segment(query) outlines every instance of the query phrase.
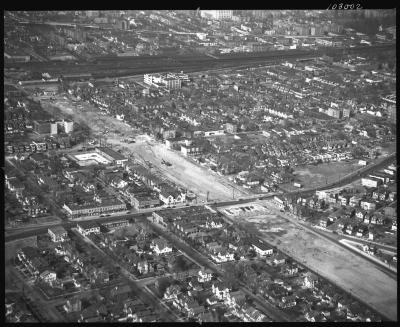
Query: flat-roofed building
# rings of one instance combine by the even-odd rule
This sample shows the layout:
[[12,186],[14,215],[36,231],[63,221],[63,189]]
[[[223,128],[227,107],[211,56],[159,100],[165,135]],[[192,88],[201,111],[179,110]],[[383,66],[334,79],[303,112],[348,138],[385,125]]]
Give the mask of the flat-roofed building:
[[68,237],[67,235],[67,231],[61,226],[56,226],[48,228],[48,233],[50,236],[53,242],[62,242],[66,241]]
[[69,218],[76,218],[86,216],[93,216],[108,213],[117,212],[121,211],[126,210],[126,204],[116,199],[110,199],[102,202],[94,202],[78,205],[80,204],[68,203],[64,204],[63,208],[67,211]]
[[115,151],[109,148],[103,147],[99,147],[101,148],[96,148],[96,150],[95,151],[103,156],[114,164],[118,166],[122,166],[125,165],[128,160],[126,157]]
[[100,227],[96,222],[84,221],[85,222],[80,222],[77,224],[77,228],[80,233],[85,236],[86,236],[93,233],[97,234],[100,233]]
[[256,253],[262,256],[271,255],[273,254],[273,248],[270,246],[260,241],[259,241],[252,243],[252,246]]

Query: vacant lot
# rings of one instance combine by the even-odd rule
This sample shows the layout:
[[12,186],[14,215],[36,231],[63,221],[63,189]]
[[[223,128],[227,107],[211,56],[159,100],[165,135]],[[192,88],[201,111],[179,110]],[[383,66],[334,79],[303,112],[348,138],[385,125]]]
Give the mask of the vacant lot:
[[358,165],[358,161],[354,161],[352,162],[337,162],[320,164],[315,166],[314,165],[300,166],[295,168],[294,174],[299,181],[303,184],[305,188],[309,188],[321,186],[337,181],[341,178],[350,173],[362,167]]
[[259,231],[263,239],[287,253],[298,261],[309,267],[336,284],[347,290],[360,299],[369,304],[379,312],[391,319],[397,320],[397,281],[388,276],[375,265],[362,257],[351,252],[339,245],[328,241],[306,230],[302,226],[282,217],[280,212],[264,201],[256,203],[264,203],[268,209],[264,214],[240,216],[233,217],[245,223],[255,231]]
[[37,244],[37,236],[34,236],[30,237],[5,243],[5,259],[6,263],[14,257],[17,251],[23,247],[28,246],[36,246]]

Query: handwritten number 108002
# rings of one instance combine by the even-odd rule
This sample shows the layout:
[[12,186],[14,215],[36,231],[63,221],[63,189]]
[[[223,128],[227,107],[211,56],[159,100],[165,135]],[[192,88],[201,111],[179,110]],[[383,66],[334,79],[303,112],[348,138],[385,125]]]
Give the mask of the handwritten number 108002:
[[330,4],[327,9],[328,11],[329,9],[336,10],[352,10],[363,9],[360,4],[346,4],[341,3],[337,4]]

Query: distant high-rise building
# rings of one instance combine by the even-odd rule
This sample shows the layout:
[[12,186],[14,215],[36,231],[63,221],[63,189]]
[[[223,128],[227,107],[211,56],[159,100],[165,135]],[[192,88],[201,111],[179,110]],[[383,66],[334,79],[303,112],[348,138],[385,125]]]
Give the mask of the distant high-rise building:
[[328,115],[337,119],[340,119],[342,114],[341,110],[337,108],[332,108],[332,107],[328,109],[327,113]]
[[57,123],[52,121],[51,123],[50,121],[50,134],[52,135],[56,135],[58,132],[58,128]]
[[343,118],[349,118],[350,116],[350,112],[351,112],[350,108],[343,108],[342,114]]
[[64,123],[64,129],[65,133],[69,133],[73,131],[73,125],[74,125],[73,121],[65,120]]
[[206,18],[214,19],[217,20],[232,19],[233,13],[233,11],[231,10],[201,10],[200,13],[201,17]]

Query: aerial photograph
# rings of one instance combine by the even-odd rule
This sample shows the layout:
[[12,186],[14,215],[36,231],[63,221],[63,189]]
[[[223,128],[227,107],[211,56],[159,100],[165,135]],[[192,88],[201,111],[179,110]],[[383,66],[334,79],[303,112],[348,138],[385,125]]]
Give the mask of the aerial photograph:
[[175,10],[93,10],[42,11],[4,10],[3,118],[4,130],[4,323],[82,323],[187,322],[195,324],[213,322],[397,322],[397,168],[396,141],[396,9],[366,9],[358,4],[332,3],[331,8],[316,10],[207,9]]

